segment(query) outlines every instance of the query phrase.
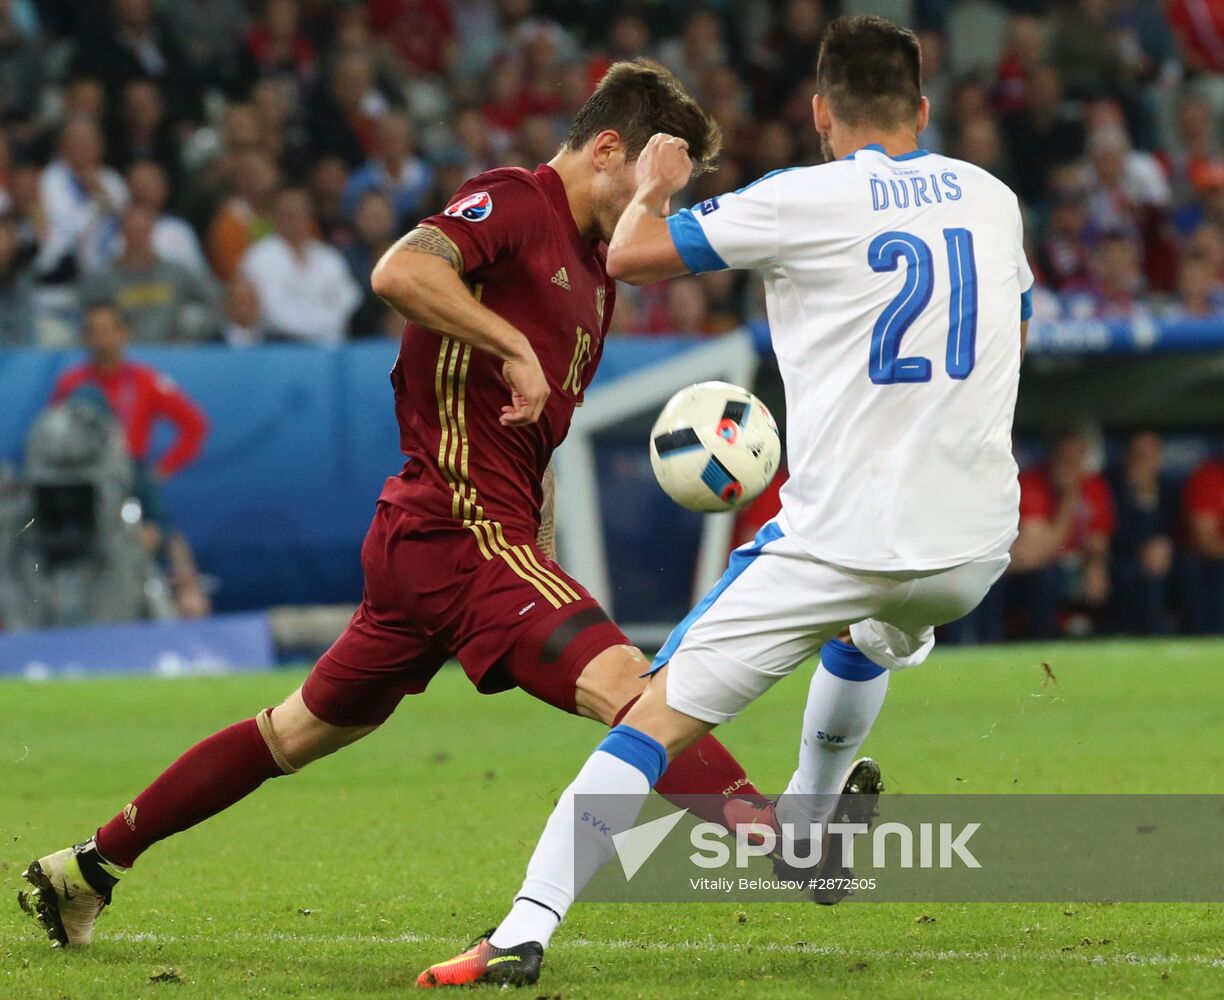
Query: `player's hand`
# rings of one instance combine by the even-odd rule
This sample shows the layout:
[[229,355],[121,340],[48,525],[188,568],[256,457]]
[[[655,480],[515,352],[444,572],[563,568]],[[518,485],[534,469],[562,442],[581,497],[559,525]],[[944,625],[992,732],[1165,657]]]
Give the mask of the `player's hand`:
[[504,426],[516,427],[529,425],[537,421],[547,401],[550,391],[546,378],[535,354],[528,346],[525,354],[506,360],[503,364],[503,376],[511,391],[511,404],[502,408],[500,422]]
[[686,140],[663,133],[652,135],[639,157],[635,169],[635,176],[639,189],[668,199],[686,186],[692,176],[693,164],[688,152],[688,144]]

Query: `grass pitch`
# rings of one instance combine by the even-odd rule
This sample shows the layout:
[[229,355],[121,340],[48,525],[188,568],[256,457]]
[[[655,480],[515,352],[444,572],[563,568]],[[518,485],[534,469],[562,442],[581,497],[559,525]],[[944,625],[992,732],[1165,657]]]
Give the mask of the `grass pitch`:
[[[295,777],[275,780],[233,810],[150,851],[123,881],[87,952],[52,950],[14,903],[26,861],[89,835],[190,742],[278,700],[302,677],[300,672],[190,680],[126,679],[0,685],[0,998],[112,998],[351,997],[405,994],[422,966],[449,956],[502,916],[551,804],[600,736],[594,723],[568,718],[518,693],[482,698],[450,669],[371,738]],[[553,941],[540,986],[525,997],[1009,997],[1224,996],[1224,905],[863,904],[824,908],[805,905],[579,905]],[[867,750],[881,760],[889,790],[912,792],[1224,792],[1224,642],[1120,643],[941,651],[921,670],[899,675]],[[792,766],[807,680],[803,670],[721,733],[765,791],[784,788]]]

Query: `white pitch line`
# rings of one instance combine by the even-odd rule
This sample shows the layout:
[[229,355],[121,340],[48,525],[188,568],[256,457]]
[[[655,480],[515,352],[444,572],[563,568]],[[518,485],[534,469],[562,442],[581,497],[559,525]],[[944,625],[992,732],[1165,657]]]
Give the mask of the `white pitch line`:
[[[1088,953],[1088,946],[1050,952],[1000,950],[906,949],[850,948],[840,945],[770,942],[732,943],[712,939],[644,942],[621,939],[602,940],[578,938],[561,941],[560,948],[601,949],[624,951],[750,953],[821,955],[840,958],[866,958],[929,962],[1002,961],[1017,962],[1082,960],[1090,964],[1107,965],[1170,966],[1182,965],[1224,969],[1224,955],[1141,955],[1133,953],[1098,955]],[[154,932],[102,932],[98,942],[173,944],[197,944],[209,942],[242,943],[257,941],[294,944],[369,945],[418,944],[436,945],[443,949],[461,947],[460,939],[437,935],[425,935],[408,932],[397,935],[317,935],[277,932],[252,934],[178,935]],[[0,940],[9,943],[36,940],[36,935],[2,934]]]

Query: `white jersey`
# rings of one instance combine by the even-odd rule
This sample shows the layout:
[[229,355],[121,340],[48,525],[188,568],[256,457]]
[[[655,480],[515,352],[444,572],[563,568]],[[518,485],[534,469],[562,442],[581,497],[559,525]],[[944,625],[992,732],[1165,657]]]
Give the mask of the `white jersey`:
[[839,162],[775,172],[741,190],[669,217],[672,239],[689,269],[697,273],[729,267],[760,270],[765,280],[769,326],[786,392],[789,479],[782,490],[782,523],[799,544],[817,559],[858,570],[935,570],[1006,553],[1017,533],[1019,493],[1011,436],[1021,357],[1020,323],[1028,314],[1033,277],[1024,254],[1022,221],[1016,197],[1006,185],[975,165],[920,150],[895,158],[872,145]]

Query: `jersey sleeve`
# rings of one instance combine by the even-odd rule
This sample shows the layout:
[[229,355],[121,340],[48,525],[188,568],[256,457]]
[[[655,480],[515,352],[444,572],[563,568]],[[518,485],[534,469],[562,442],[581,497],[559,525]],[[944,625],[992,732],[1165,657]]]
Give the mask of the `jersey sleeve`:
[[500,169],[476,176],[462,185],[442,212],[422,220],[418,225],[436,228],[448,238],[461,257],[461,272],[466,274],[486,268],[533,245],[542,236],[542,227],[551,214],[545,196],[528,172],[514,169]]
[[668,218],[669,229],[676,249],[688,269],[694,274],[725,269],[753,269],[763,267],[777,260],[779,244],[778,184],[768,176],[735,192],[708,199],[692,209],[684,209]]

